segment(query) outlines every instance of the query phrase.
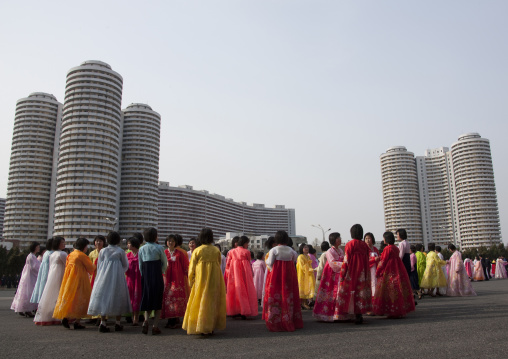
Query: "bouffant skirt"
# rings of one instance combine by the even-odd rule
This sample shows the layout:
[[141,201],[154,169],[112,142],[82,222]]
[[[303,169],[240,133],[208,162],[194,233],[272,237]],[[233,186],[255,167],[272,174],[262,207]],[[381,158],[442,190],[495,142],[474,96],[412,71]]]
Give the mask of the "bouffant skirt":
[[142,273],[141,277],[142,287],[142,296],[140,308],[141,311],[162,310],[162,305],[164,289],[164,284],[162,272],[162,264],[160,260],[156,260],[154,261],[147,261],[142,263]]

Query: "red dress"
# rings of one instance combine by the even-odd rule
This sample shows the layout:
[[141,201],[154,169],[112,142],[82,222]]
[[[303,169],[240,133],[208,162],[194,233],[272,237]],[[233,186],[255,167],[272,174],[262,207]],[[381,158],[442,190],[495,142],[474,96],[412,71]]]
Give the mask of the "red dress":
[[164,280],[164,290],[161,317],[163,319],[167,318],[184,317],[187,305],[188,298],[190,293],[188,281],[188,272],[189,262],[187,253],[175,247],[173,254],[168,249],[164,250],[168,260],[168,266],[165,273]]
[[139,267],[138,255],[132,252],[127,253],[127,258],[129,263],[129,267],[126,273],[126,280],[133,312],[138,312],[140,309],[140,304],[142,296],[141,274]]
[[404,316],[408,313],[415,310],[415,305],[410,280],[404,265],[399,256],[399,249],[394,245],[388,245],[383,251],[381,257],[376,273],[377,281],[375,295],[373,299],[373,311],[376,315],[399,316]]
[[239,315],[250,316],[254,316],[258,315],[258,306],[256,290],[254,284],[252,267],[250,262],[251,258],[250,251],[242,247],[238,247],[228,252],[228,259],[226,267],[227,279],[226,308],[228,316]]
[[339,281],[341,266],[344,259],[344,252],[339,248],[331,247],[325,254],[327,261],[323,270],[314,308],[313,311],[313,316],[317,319],[323,321],[332,322],[338,318],[338,306],[337,295],[339,287]]
[[268,273],[266,278],[262,317],[265,320],[268,330],[273,332],[290,331],[303,328],[303,323],[300,303],[298,281],[295,266],[293,261],[288,261],[276,260],[272,268]]
[[340,278],[338,300],[338,320],[353,319],[355,314],[364,314],[372,310],[371,278],[369,264],[369,254],[370,250],[367,244],[361,240],[353,239],[346,244],[344,262],[341,269]]

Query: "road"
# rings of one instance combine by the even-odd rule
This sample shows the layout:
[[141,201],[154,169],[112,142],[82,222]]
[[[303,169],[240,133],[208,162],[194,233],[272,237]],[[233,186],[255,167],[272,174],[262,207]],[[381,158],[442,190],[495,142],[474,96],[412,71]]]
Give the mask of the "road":
[[163,334],[158,336],[142,335],[140,327],[132,327],[126,324],[124,332],[98,333],[96,327],[90,326],[81,331],[68,330],[60,326],[36,327],[31,320],[15,314],[9,309],[14,292],[7,290],[0,291],[0,345],[3,358],[43,358],[54,357],[91,358],[144,357],[193,358],[297,358],[400,358],[500,358],[508,355],[508,280],[473,283],[478,297],[426,297],[419,302],[416,311],[404,319],[387,319],[380,317],[366,317],[366,323],[360,326],[348,323],[322,323],[315,321],[309,311],[304,311],[304,329],[290,333],[270,333],[261,318],[245,321],[228,318],[227,329],[209,338],[198,336],[189,336],[181,329],[163,329]]

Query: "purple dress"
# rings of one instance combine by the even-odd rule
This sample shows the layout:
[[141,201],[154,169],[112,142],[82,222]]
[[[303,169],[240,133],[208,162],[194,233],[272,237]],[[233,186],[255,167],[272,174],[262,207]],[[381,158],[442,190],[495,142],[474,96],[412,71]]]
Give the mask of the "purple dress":
[[30,253],[27,257],[18,286],[17,291],[11,306],[11,309],[17,312],[31,312],[36,310],[38,305],[37,303],[31,303],[30,300],[36,283],[39,270],[41,263],[33,253]]

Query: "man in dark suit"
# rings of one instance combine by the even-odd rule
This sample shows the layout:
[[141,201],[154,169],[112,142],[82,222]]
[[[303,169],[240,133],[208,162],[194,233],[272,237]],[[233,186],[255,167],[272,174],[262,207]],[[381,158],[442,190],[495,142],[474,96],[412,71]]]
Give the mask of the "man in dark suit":
[[480,255],[481,263],[482,266],[485,279],[487,282],[489,279],[489,277],[487,273],[487,261],[484,255]]

